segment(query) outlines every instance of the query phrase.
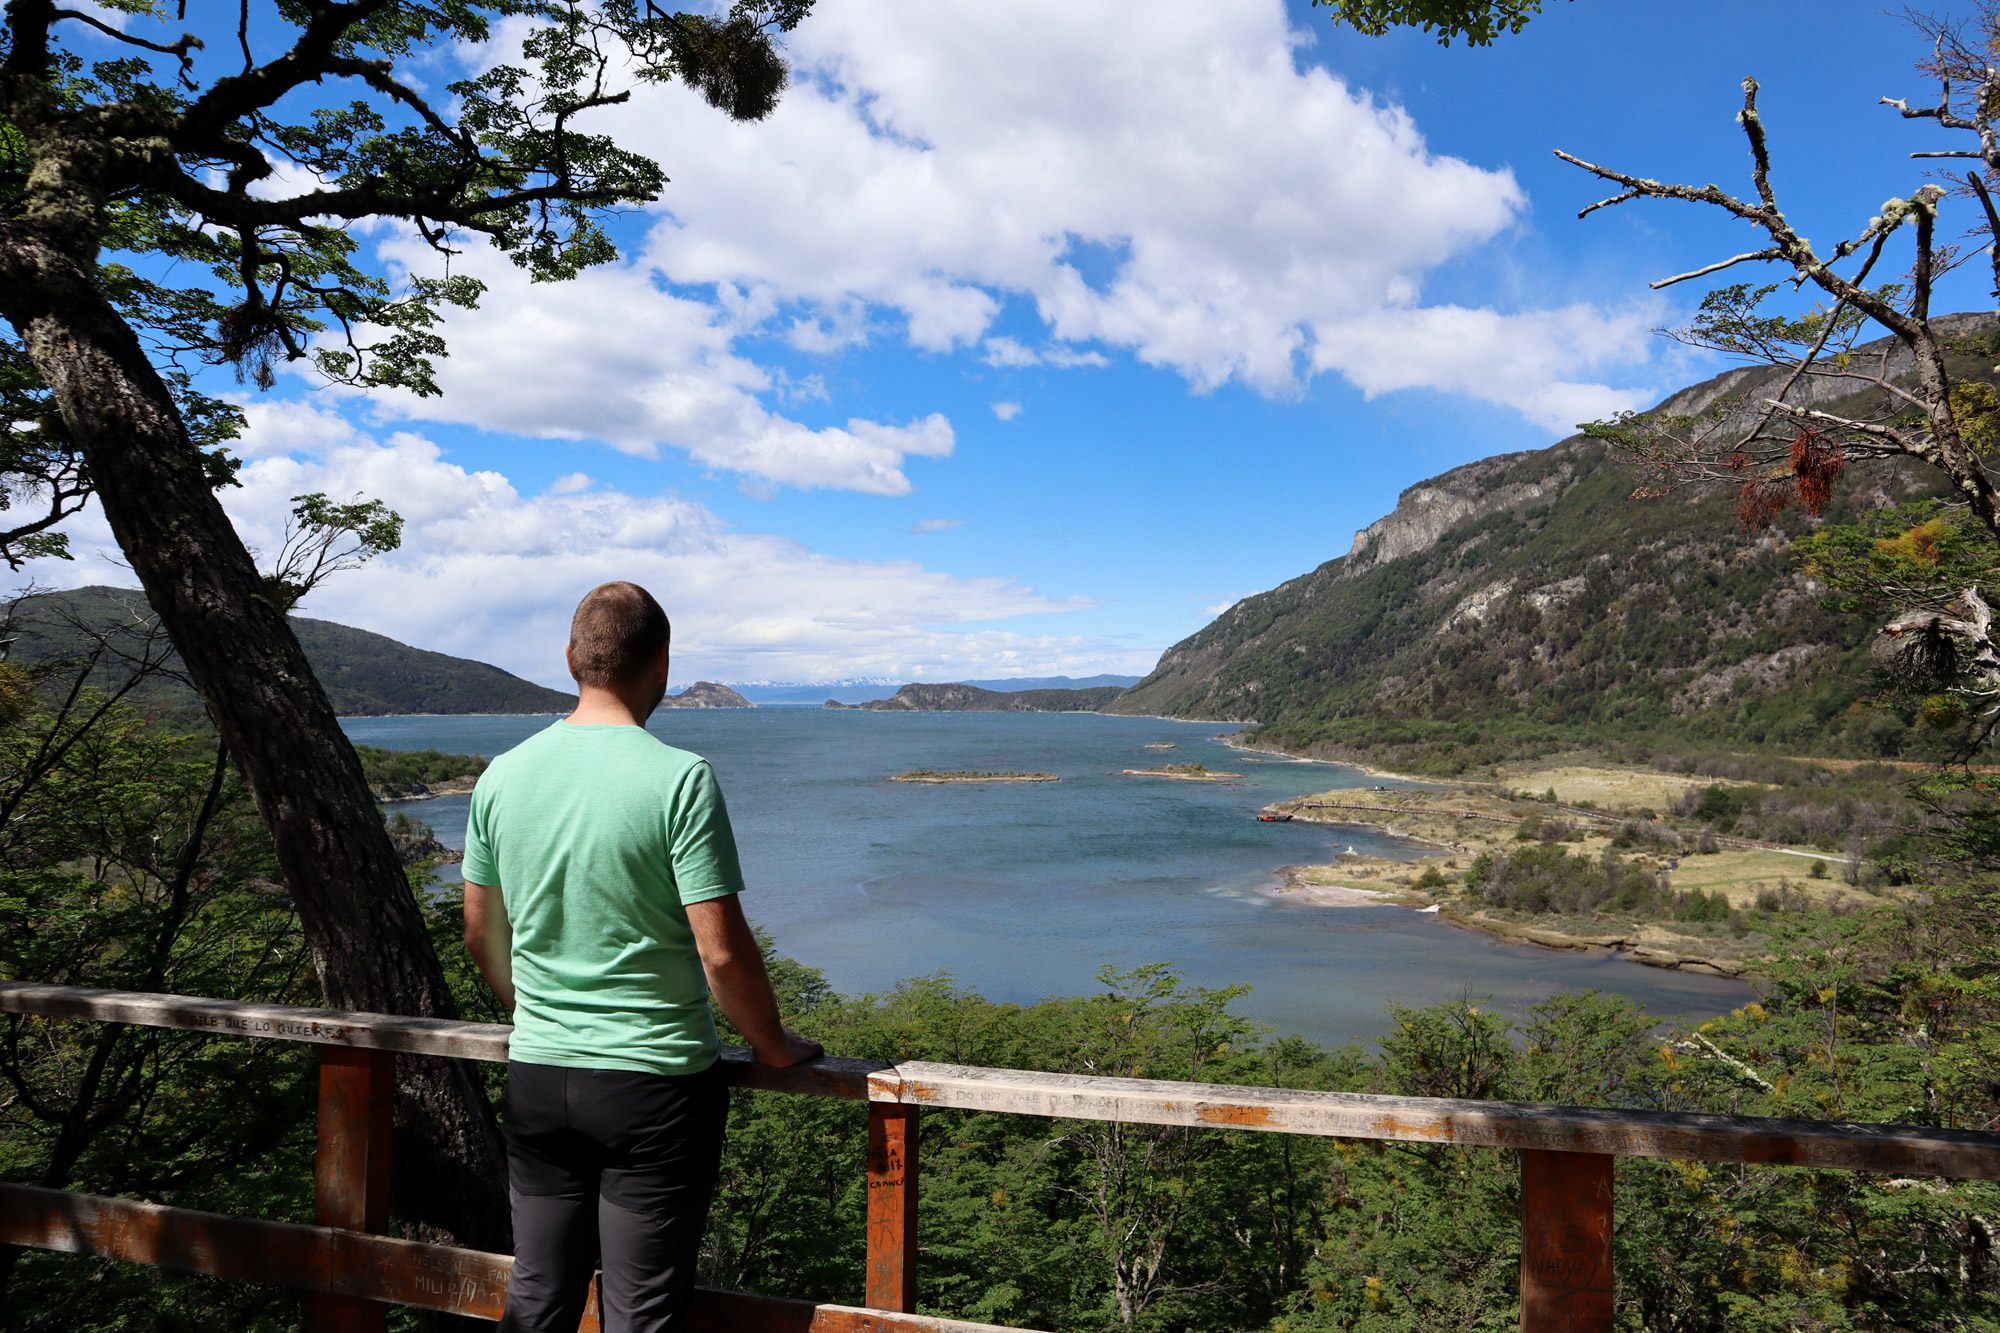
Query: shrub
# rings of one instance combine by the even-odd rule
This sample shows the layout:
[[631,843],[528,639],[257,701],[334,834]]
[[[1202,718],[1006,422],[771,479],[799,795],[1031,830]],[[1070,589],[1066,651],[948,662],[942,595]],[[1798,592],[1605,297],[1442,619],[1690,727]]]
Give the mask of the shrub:
[[1745,794],[1717,784],[1707,787],[1691,812],[1695,818],[1708,822],[1721,831],[1728,832],[1735,824],[1748,799]]
[[1533,913],[1586,913],[1600,910],[1647,911],[1661,904],[1662,888],[1655,876],[1609,851],[1597,858],[1572,853],[1559,844],[1536,845],[1507,854],[1483,853],[1467,873],[1467,886],[1493,905]]
[[1727,922],[1733,918],[1733,912],[1727,896],[1719,890],[1708,893],[1696,889],[1677,895],[1673,914],[1675,921],[1696,923]]
[[1622,851],[1641,847],[1665,854],[1679,855],[1685,850],[1686,841],[1681,833],[1669,827],[1648,822],[1630,821],[1620,827],[1611,842],[1611,847]]
[[377,791],[378,797],[392,799],[422,792],[439,783],[466,778],[475,778],[484,771],[488,761],[478,756],[447,754],[433,750],[411,751],[393,751],[357,744],[355,750],[362,763],[365,778]]

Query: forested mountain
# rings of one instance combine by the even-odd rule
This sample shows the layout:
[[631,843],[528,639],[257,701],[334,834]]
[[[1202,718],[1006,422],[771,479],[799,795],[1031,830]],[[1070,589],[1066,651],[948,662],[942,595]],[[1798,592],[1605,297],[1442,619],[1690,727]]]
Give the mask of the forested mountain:
[[[488,664],[411,647],[384,636],[323,620],[293,616],[292,625],[336,711],[345,716],[566,712],[575,706],[575,696],[541,687]],[[140,590],[93,586],[23,598],[14,605],[9,660],[24,665],[85,656],[100,639],[111,646],[101,679],[112,679],[117,658],[142,652],[155,617]],[[146,685],[135,698],[145,708],[162,711],[200,710],[194,691],[174,678],[163,677]]]
[[[1394,512],[1356,535],[1351,551],[1269,592],[1245,599],[1166,653],[1154,671],[1104,711],[1257,722],[1262,743],[1331,754],[1389,749],[1447,771],[1516,754],[1523,744],[1600,744],[1649,737],[1830,755],[1895,756],[1936,744],[1911,718],[1865,706],[1873,626],[1832,610],[1788,548],[1815,521],[1794,508],[1761,532],[1745,532],[1733,493],[1716,489],[1634,500],[1641,475],[1580,434],[1544,450],[1501,455],[1454,469],[1404,491]],[[1827,519],[1932,492],[1920,470],[1855,470]],[[1655,410],[1694,415],[1726,396],[1753,407],[1782,371],[1735,370],[1675,394]],[[1954,372],[1990,379],[1990,359]],[[1886,341],[1856,349],[1856,359],[1890,352]],[[1983,321],[1954,317],[1970,333]]]

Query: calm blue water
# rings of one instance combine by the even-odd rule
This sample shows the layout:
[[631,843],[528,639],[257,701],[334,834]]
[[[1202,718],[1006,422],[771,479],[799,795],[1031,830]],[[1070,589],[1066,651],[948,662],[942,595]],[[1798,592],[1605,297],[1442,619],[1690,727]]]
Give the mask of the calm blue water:
[[[1326,1043],[1366,1040],[1386,1031],[1386,1004],[1424,1005],[1470,993],[1517,1013],[1556,990],[1594,987],[1629,995],[1659,1016],[1714,1014],[1743,1003],[1752,993],[1738,982],[1643,967],[1611,956],[1511,946],[1398,907],[1316,907],[1270,900],[1276,866],[1326,861],[1345,848],[1408,859],[1422,851],[1362,829],[1255,822],[1255,811],[1270,800],[1378,781],[1344,766],[1257,759],[1223,745],[1218,724],[1070,714],[909,714],[765,708],[660,712],[650,730],[713,761],[729,801],[750,887],[744,905],[790,955],[822,969],[842,992],[882,991],[901,979],[946,969],[992,999],[1021,1002],[1092,991],[1098,968],[1167,961],[1198,985],[1254,984],[1238,1011]],[[495,755],[554,720],[546,717],[422,717],[346,719],[352,738],[378,747]],[[956,786],[889,784],[889,775],[916,768],[1050,770],[1060,783]],[[1111,776],[1118,769],[1188,761],[1244,774],[1240,787]],[[462,847],[468,797],[448,797],[404,806],[450,845]],[[1171,740],[1171,752],[1142,748]]]

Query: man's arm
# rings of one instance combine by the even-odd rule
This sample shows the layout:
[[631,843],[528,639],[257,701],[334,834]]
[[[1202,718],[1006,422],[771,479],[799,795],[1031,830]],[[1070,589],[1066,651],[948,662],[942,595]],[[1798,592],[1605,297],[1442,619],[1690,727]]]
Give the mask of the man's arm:
[[485,980],[509,1012],[514,1009],[515,999],[511,970],[511,927],[505,912],[501,890],[497,887],[482,885],[467,880],[464,884],[464,941]]
[[735,894],[688,905],[686,912],[714,999],[729,1020],[750,1041],[755,1059],[763,1065],[782,1068],[808,1061],[824,1054],[821,1045],[783,1029],[761,951]]

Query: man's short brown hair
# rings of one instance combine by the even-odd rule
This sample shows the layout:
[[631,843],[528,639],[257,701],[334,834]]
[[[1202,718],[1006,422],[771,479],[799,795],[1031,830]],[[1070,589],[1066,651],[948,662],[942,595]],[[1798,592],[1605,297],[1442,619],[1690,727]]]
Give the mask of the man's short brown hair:
[[582,599],[573,617],[569,648],[571,674],[580,684],[603,688],[619,687],[637,679],[670,641],[671,629],[667,614],[644,587],[618,580],[598,586]]

